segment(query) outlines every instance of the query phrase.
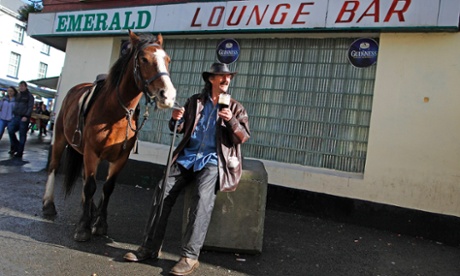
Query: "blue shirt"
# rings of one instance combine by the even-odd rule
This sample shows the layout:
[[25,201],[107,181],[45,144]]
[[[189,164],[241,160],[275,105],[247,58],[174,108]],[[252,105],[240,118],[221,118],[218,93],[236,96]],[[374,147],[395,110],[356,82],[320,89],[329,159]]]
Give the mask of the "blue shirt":
[[187,147],[182,152],[177,159],[177,163],[188,169],[193,168],[194,171],[198,171],[204,168],[206,164],[218,165],[218,160],[216,148],[216,132],[217,114],[218,104],[214,106],[211,98],[209,97],[205,104],[201,114],[201,117],[191,137]]

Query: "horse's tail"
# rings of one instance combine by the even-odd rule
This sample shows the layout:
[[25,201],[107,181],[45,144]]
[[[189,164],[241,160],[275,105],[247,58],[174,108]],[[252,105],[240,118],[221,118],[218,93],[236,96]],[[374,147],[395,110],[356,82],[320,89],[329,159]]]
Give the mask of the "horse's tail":
[[70,195],[76,182],[77,178],[81,176],[83,164],[83,156],[74,149],[68,144],[64,160],[64,179],[65,195],[68,196]]

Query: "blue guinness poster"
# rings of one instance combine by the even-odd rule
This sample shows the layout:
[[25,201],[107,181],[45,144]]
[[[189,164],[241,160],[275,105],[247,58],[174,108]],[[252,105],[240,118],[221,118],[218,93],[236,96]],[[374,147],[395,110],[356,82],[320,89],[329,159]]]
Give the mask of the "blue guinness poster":
[[354,41],[351,45],[348,50],[348,58],[351,64],[356,67],[361,68],[369,67],[373,65],[377,62],[378,50],[378,44],[375,40],[368,38],[361,38]]
[[225,39],[218,44],[216,51],[218,61],[225,64],[230,64],[234,62],[238,59],[240,52],[240,47],[237,41],[233,39]]

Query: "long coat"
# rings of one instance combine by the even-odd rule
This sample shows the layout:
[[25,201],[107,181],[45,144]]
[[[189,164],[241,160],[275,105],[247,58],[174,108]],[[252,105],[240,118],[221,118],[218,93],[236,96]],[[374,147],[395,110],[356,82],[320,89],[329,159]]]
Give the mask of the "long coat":
[[[236,190],[242,174],[242,159],[240,145],[245,142],[250,138],[250,134],[248,116],[246,111],[242,104],[232,98],[229,107],[233,114],[232,119],[226,122],[219,117],[216,127],[216,139],[219,173],[219,191],[228,192]],[[183,118],[179,122],[177,132],[183,134],[183,138],[175,150],[172,159],[173,163],[178,158],[179,154],[189,143],[191,136],[201,117],[201,113],[204,108],[205,102],[208,98],[208,94],[204,92],[190,97],[184,105],[185,111]],[[172,118],[169,122],[169,128],[173,131],[175,122]],[[235,162],[235,157],[238,162]]]

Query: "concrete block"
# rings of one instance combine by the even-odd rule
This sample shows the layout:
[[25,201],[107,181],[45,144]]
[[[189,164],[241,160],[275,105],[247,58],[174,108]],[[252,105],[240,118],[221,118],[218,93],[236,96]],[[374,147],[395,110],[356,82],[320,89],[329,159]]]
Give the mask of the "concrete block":
[[[235,192],[218,192],[210,224],[203,249],[208,250],[241,253],[258,254],[262,252],[267,189],[268,176],[262,161],[250,160],[245,159],[243,162],[243,172],[241,180],[237,189]],[[191,189],[186,187],[184,198],[184,207],[182,231],[184,233],[188,219],[188,215],[190,207]]]

